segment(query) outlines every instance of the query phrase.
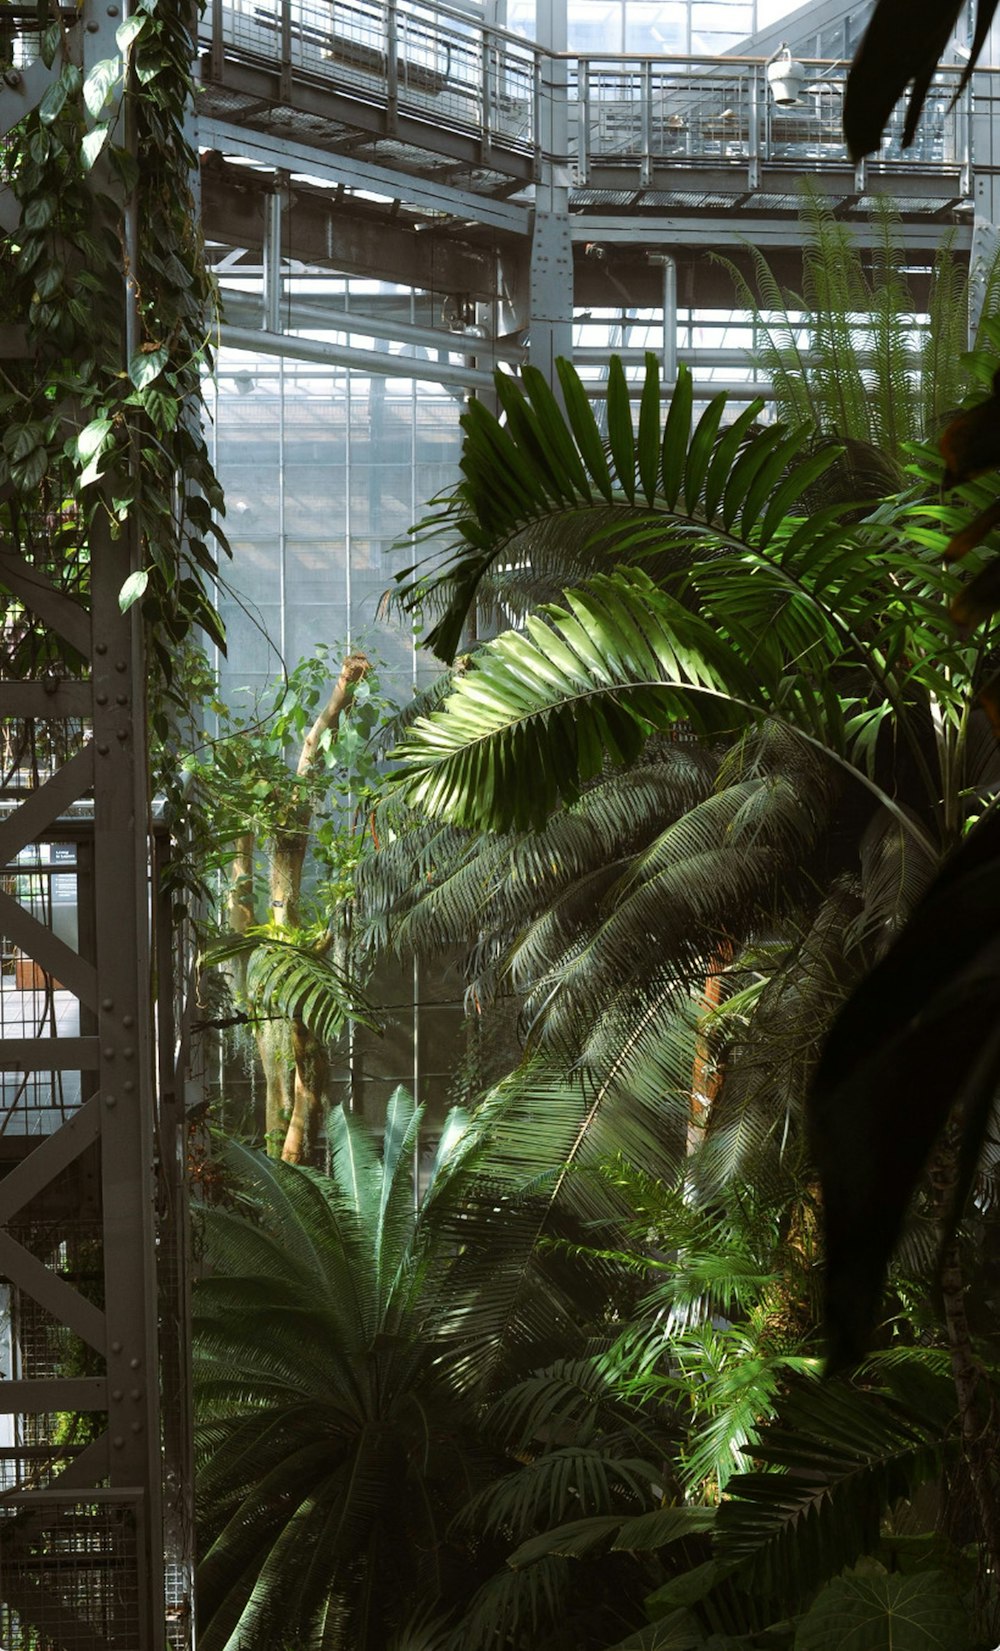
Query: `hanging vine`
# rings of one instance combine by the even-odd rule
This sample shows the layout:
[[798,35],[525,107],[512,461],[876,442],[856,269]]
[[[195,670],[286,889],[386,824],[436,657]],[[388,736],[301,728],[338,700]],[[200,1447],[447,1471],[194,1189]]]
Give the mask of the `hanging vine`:
[[[31,555],[61,587],[85,593],[94,521],[104,511],[116,536],[126,530],[136,536],[132,570],[120,594],[123,609],[139,601],[160,683],[178,698],[177,653],[195,628],[220,644],[224,635],[207,587],[227,546],[214,518],[224,504],[200,425],[201,383],[215,307],[191,185],[198,163],[184,127],[194,89],[192,13],[185,0],[141,0],[116,30],[116,54],[81,70],[82,21],[56,13],[36,41],[42,59],[55,73],[43,97],[7,139],[1,170],[20,207],[20,224],[0,241],[0,313],[25,327],[25,357],[5,366],[0,387],[2,533],[9,547]],[[165,713],[153,695],[153,717],[167,730]]]

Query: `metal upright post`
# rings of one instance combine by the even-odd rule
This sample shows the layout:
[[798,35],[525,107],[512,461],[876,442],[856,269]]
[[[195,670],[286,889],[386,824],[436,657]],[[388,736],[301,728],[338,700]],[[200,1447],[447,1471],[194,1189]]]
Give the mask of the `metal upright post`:
[[566,0],[539,0],[537,19],[538,42],[544,53],[541,60],[540,137],[541,156],[531,245],[529,287],[529,359],[552,384],[556,384],[555,360],[572,355],[573,263],[568,206],[570,177],[568,149],[568,85]]

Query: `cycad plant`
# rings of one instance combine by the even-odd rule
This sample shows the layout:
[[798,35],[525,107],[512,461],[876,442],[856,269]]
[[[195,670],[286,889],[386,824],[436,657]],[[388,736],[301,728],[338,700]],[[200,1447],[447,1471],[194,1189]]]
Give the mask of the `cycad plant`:
[[200,1563],[198,1570],[199,1642],[207,1651],[239,1651],[289,1642],[317,1651],[383,1651],[396,1633],[405,1651],[410,1624],[451,1617],[495,1556],[489,1544],[454,1535],[451,1519],[502,1461],[481,1424],[481,1406],[497,1391],[547,1359],[576,1352],[609,1287],[593,1265],[547,1264],[537,1251],[538,1199],[531,1186],[546,1148],[543,1128],[526,1174],[530,1129],[523,1108],[501,1093],[476,1123],[453,1111],[418,1197],[414,1181],[419,1110],[401,1089],[390,1099],[380,1153],[361,1124],[338,1110],[331,1115],[332,1174],[279,1163],[236,1144],[225,1148],[232,1196],[203,1215],[205,1273],[196,1290],[194,1316]]

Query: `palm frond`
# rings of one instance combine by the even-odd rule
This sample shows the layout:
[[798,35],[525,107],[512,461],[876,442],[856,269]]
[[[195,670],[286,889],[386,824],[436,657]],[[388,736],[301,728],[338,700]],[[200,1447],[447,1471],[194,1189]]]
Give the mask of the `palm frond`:
[[751,1454],[772,1471],[734,1476],[728,1484],[729,1498],[720,1509],[715,1528],[715,1550],[720,1561],[740,1567],[740,1585],[774,1601],[794,1600],[871,1549],[877,1537],[882,1510],[939,1470],[956,1443],[955,1397],[948,1378],[938,1379],[912,1365],[887,1372],[883,1391],[861,1391],[843,1384],[813,1385],[784,1403],[781,1421],[764,1431]]
[[496,567],[523,562],[529,546],[523,535],[532,523],[562,517],[571,521],[570,540],[579,539],[580,515],[592,512],[594,538],[606,547],[612,565],[619,557],[615,511],[627,531],[643,521],[661,548],[675,535],[712,527],[747,534],[759,525],[762,512],[785,477],[784,511],[833,460],[833,453],[805,460],[792,470],[808,431],[750,433],[752,414],[741,414],[740,435],[746,435],[735,464],[733,437],[720,429],[725,397],[715,397],[691,430],[691,376],[682,368],[666,422],[659,428],[659,368],[655,355],[647,356],[638,442],[633,435],[628,389],[619,361],[612,359],[607,403],[610,463],[582,382],[567,361],[557,363],[566,409],[565,417],[541,374],[529,366],[522,374],[523,388],[505,374],[495,379],[506,421],[503,425],[477,401],[464,416],[463,479],[446,507],[415,530],[416,540],[450,534],[455,549],[427,575],[411,567],[398,576],[404,606],[436,600],[444,615],[428,636],[427,645],[450,663],[482,581]]
[[207,948],[200,959],[203,966],[211,967],[238,957],[247,960],[245,990],[253,1014],[263,1017],[277,1017],[301,1021],[322,1043],[334,1039],[348,1019],[373,1029],[379,1026],[377,1014],[353,978],[313,942],[296,939],[272,925],[251,926],[245,933],[231,935]]

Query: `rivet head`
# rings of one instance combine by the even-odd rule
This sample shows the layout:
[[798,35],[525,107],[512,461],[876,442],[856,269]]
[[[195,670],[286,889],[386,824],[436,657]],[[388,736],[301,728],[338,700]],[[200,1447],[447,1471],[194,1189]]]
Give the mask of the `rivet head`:
[[136,1386],[130,1392],[130,1396],[133,1401],[139,1401],[142,1396],[142,1390]]
[[124,673],[127,669],[127,661],[123,659],[116,661],[115,668],[117,672]]
[[116,1340],[112,1342],[112,1351],[115,1353],[121,1353],[123,1345],[121,1342]]
[[107,705],[109,695],[105,692],[101,692],[96,695],[96,703],[101,706]]
[[126,1047],[123,1052],[125,1060],[131,1060],[134,1056],[134,1049],[131,1047]]
[[102,1009],[106,1012],[112,1011],[114,1007],[113,999],[109,998],[105,998],[102,1002]]
[[128,729],[124,728],[118,728],[116,731],[116,737],[119,742],[124,743],[128,737]]
[[129,1425],[133,1434],[138,1434],[141,1430],[141,1422],[135,1421]]
[[113,1440],[113,1444],[114,1448],[119,1449],[123,1448],[125,1441],[123,1436],[116,1436]]
[[117,1098],[112,1095],[105,1095],[104,1102],[105,1106],[110,1109],[115,1107],[117,1103]]
[[123,707],[128,704],[128,696],[123,693],[116,695],[116,704]]
[[137,1370],[140,1368],[141,1362],[138,1357],[133,1357],[130,1361],[130,1368]]
[[105,655],[107,652],[107,643],[103,642],[97,642],[95,645],[95,652],[99,655]]
[[111,1397],[114,1401],[119,1402],[123,1399],[123,1390],[117,1388],[112,1391]]
[[109,747],[107,743],[100,743],[97,747],[98,753],[103,756],[106,756],[109,752]]
[[122,1026],[128,1028],[134,1025],[134,1017],[127,1013],[123,1018]]
[[124,1082],[123,1088],[129,1094],[134,1091],[135,1087],[134,1080],[129,1079]]
[[102,1051],[104,1059],[109,1061],[114,1059],[115,1051],[112,1046],[105,1046]]

